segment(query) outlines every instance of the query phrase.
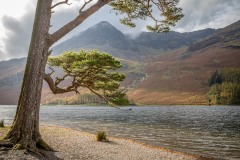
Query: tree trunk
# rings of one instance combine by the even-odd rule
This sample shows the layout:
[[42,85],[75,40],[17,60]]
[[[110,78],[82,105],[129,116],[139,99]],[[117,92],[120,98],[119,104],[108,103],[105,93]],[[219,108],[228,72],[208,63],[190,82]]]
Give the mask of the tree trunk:
[[48,40],[49,35],[48,33],[50,25],[51,12],[51,8],[52,0],[38,0],[35,18],[32,35],[31,43],[29,49],[27,62],[25,70],[24,77],[22,85],[21,92],[18,103],[17,110],[13,124],[12,128],[4,139],[3,143],[7,143],[12,145],[15,149],[22,148],[35,152],[37,152],[37,148],[41,148],[50,149],[44,142],[41,138],[39,131],[39,113],[41,96],[43,80],[43,75],[48,56],[48,51],[49,47]]
[[[52,3],[53,0],[38,0],[32,35],[31,43],[29,49],[27,62],[25,70],[23,82],[19,99],[16,113],[14,121],[11,129],[5,138],[0,142],[0,146],[12,147],[15,149],[19,149],[23,148],[36,153],[39,153],[39,148],[47,150],[52,150],[42,139],[39,130],[39,114],[41,95],[43,82],[43,78],[45,74],[45,67],[47,62],[48,56],[50,52],[48,51],[51,45],[53,44],[64,36],[79,25],[86,19],[106,4],[112,0],[98,0],[96,4],[93,5],[89,8],[84,11],[73,20],[68,23],[50,36],[49,32],[51,15]],[[67,3],[67,1],[64,1],[59,4]]]

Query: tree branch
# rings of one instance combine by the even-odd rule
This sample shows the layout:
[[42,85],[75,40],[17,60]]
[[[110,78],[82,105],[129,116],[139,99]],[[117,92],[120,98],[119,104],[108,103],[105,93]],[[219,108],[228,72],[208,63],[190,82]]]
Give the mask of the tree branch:
[[50,76],[55,72],[53,68],[51,66],[48,67],[51,71],[52,72],[47,74]]
[[65,25],[54,33],[49,36],[49,46],[53,45],[56,42],[68,33],[75,28],[80,24],[86,19],[101,8],[112,0],[98,0],[98,2],[86,10],[81,12],[81,14],[79,15],[73,20]]
[[43,73],[44,80],[47,82],[51,90],[54,94],[59,94],[71,92],[77,92],[75,93],[80,94],[77,89],[80,85],[76,83],[74,83],[70,86],[66,88],[59,88],[57,85],[56,86],[54,81],[49,74]]
[[48,56],[50,56],[53,50],[49,50],[51,51],[48,51]]
[[86,5],[92,2],[94,0],[90,0],[88,1],[84,0],[84,3],[82,7],[80,8],[79,13],[80,15],[82,11],[86,6]]
[[[87,88],[93,93],[97,95],[101,98],[108,104],[112,107],[115,107],[112,103],[110,103],[108,99],[97,92],[95,91],[90,87],[86,85],[82,85]],[[120,108],[116,107],[117,108],[119,109]]]
[[64,1],[57,3],[50,8],[52,9],[58,6],[59,5],[64,4],[71,5],[73,3],[68,3],[68,0],[64,0]]
[[[118,107],[113,105],[108,99],[97,92],[95,91],[90,87],[86,85],[81,85],[84,87],[88,88],[91,92],[95,94],[101,98],[108,104],[112,107],[117,108],[115,109],[124,110]],[[130,110],[132,109],[127,109]],[[126,111],[125,109],[124,111]]]
[[65,80],[66,77],[70,75],[68,74],[67,74],[63,76],[63,78],[56,77],[55,85],[57,86],[58,84]]

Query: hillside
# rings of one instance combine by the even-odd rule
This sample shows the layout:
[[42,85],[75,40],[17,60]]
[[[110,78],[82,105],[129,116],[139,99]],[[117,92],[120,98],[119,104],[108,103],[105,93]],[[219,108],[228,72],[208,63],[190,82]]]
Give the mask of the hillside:
[[189,46],[188,52],[193,52],[199,50],[204,49],[210,46],[217,45],[223,47],[229,48],[238,49],[240,48],[240,21],[238,21],[222,29],[217,30],[213,35],[199,42],[197,42]]
[[213,47],[209,47],[208,49],[199,51],[194,53],[191,57],[184,59],[179,58],[182,54],[186,52],[186,49],[180,49],[175,51],[171,51],[163,54],[152,60],[148,60],[148,65],[144,71],[148,75],[143,82],[138,86],[132,90],[128,92],[129,98],[133,101],[139,104],[207,104],[206,95],[209,89],[208,84],[208,79],[212,73],[218,69],[226,67],[240,67],[240,53],[239,49],[225,48]]
[[[102,22],[60,44],[54,48],[54,54],[60,53],[64,50],[78,50],[81,48],[89,48],[94,47],[103,51],[108,51],[113,55],[119,58],[123,65],[121,72],[125,73],[127,77],[122,84],[124,86],[131,101],[138,104],[206,104],[206,99],[205,95],[209,88],[207,84],[208,77],[217,69],[227,67],[240,67],[239,37],[240,33],[239,21],[225,28],[216,30],[208,29],[187,33],[170,32],[166,34],[160,33],[153,33],[143,32],[140,36],[135,39],[130,39],[107,22]],[[16,104],[19,94],[26,58],[16,59],[0,62],[0,104]],[[67,97],[76,98],[74,93],[58,95],[53,95],[46,84],[44,83],[42,99],[42,103],[47,103],[54,100]],[[221,36],[216,43],[206,43]],[[81,90],[80,93],[86,93],[86,90]]]
[[26,61],[26,58],[22,58],[20,59],[12,59],[8,61],[4,61],[0,62],[0,104],[16,104],[20,91],[22,79]]
[[227,67],[240,67],[240,21],[218,30],[211,35],[199,41],[192,44],[186,48],[178,49],[174,51],[170,51],[160,55],[154,59],[148,60],[148,65],[145,69],[145,71],[148,75],[140,85],[134,89],[128,92],[130,99],[141,104],[207,104],[206,95],[209,89],[207,82],[209,77],[215,71]]

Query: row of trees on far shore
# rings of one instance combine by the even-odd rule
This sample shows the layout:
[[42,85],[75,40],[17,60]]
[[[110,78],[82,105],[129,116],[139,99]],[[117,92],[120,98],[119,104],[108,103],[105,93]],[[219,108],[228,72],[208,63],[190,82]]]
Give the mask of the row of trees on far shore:
[[208,82],[209,82],[209,86],[211,86],[211,88],[207,95],[209,104],[212,105],[239,105],[240,103],[240,68],[224,68],[226,69],[217,70],[217,71],[213,73]]
[[71,97],[57,98],[56,98],[46,102],[45,104],[58,105],[76,105],[83,104],[96,105],[105,104],[106,106],[106,102],[98,96],[94,94],[88,93],[85,93]]

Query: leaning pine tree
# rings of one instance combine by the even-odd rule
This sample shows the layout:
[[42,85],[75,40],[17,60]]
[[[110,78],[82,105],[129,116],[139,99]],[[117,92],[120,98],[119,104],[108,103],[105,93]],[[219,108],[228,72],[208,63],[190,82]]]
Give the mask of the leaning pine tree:
[[[120,83],[125,77],[124,75],[117,72],[117,71],[121,66],[120,61],[111,56],[106,53],[101,53],[96,50],[92,50],[88,51],[81,50],[80,52],[74,52],[72,51],[63,53],[62,55],[55,57],[49,57],[48,62],[48,66],[51,71],[50,73],[44,73],[44,79],[48,84],[51,90],[55,94],[60,94],[70,92],[76,92],[76,94],[80,94],[78,89],[81,87],[89,89],[90,91],[98,96],[111,106],[115,107],[115,105],[124,105],[128,104],[128,100],[124,97],[126,97],[124,92],[119,91]],[[53,69],[57,67],[60,68],[64,71],[64,75],[61,77],[56,77],[55,80],[52,78],[52,74],[56,71]],[[71,80],[71,85],[65,88],[59,87],[59,84],[63,81],[67,79],[67,78]]]
[[[38,0],[37,5],[33,29],[31,41],[29,49],[26,67],[16,113],[11,129],[4,139],[0,142],[0,146],[11,147],[15,149],[25,149],[39,154],[39,149],[51,150],[51,148],[45,143],[40,134],[39,129],[39,112],[43,79],[47,80],[45,72],[45,67],[47,63],[48,56],[51,54],[50,47],[68,33],[78,26],[85,20],[108,3],[117,14],[122,14],[123,17],[120,22],[131,27],[135,27],[134,20],[140,19],[145,20],[149,18],[153,20],[153,25],[148,25],[147,29],[151,31],[160,32],[164,32],[169,31],[169,26],[174,26],[176,22],[182,18],[181,9],[177,7],[179,0],[79,0],[82,5],[79,9],[79,14],[71,21],[56,31],[51,34],[49,34],[51,15],[56,7],[66,4],[69,5],[68,0],[58,1],[60,0]],[[57,92],[58,88],[54,90],[53,86],[53,91]],[[158,12],[160,14],[154,14]]]

